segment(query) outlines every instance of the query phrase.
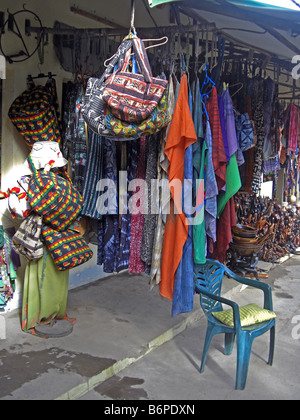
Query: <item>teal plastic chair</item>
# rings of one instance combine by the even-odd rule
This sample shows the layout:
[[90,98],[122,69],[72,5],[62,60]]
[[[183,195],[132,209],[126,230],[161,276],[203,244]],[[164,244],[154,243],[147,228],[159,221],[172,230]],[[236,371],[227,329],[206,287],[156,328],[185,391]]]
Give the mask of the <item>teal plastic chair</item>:
[[[200,304],[207,318],[207,328],[200,370],[203,373],[210,343],[213,336],[220,333],[225,333],[225,355],[231,355],[235,338],[237,338],[237,359],[236,378],[235,389],[244,389],[246,383],[252,343],[255,338],[270,330],[270,345],[268,363],[271,366],[273,362],[275,339],[275,318],[268,321],[263,322],[246,327],[241,327],[239,308],[238,304],[220,296],[224,273],[238,282],[262,290],[264,294],[264,308],[273,311],[271,288],[268,284],[255,280],[238,276],[225,266],[216,260],[207,259],[206,263],[201,265],[196,265],[195,278],[195,292],[200,294]],[[223,310],[222,304],[226,304],[232,307],[234,319],[234,326],[232,327],[226,325],[217,320],[211,313]]]

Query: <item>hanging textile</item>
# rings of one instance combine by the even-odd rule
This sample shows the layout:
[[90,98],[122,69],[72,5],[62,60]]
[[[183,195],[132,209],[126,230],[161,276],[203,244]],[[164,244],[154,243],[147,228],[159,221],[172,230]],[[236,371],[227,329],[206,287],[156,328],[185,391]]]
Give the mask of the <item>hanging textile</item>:
[[141,259],[144,261],[147,273],[151,272],[150,271],[152,259],[152,254],[154,239],[156,218],[156,214],[152,214],[151,208],[153,195],[152,194],[151,183],[151,179],[157,179],[157,164],[159,143],[160,137],[155,134],[150,136],[147,143],[147,159],[145,179],[147,184],[148,191],[148,206],[146,214],[144,216],[144,221],[142,238],[141,251]]
[[[205,170],[206,160],[208,148],[205,140],[203,140],[202,145],[201,157],[199,175],[199,184],[196,197],[196,208],[193,229],[193,236],[194,258],[194,262],[197,264],[202,264],[206,262],[206,241],[205,218],[205,177]],[[206,134],[205,139],[210,135],[210,126],[208,121],[207,123],[206,130]]]
[[127,173],[127,189],[123,192],[126,199],[122,204],[123,207],[120,224],[120,250],[119,254],[117,270],[118,272],[125,269],[128,269],[129,263],[130,254],[131,232],[131,214],[128,210],[128,205],[131,195],[131,193],[128,188],[130,182],[135,179],[137,175],[137,171],[138,159],[140,148],[140,140],[132,140],[134,141],[123,143],[122,146],[122,156],[124,160],[124,155],[127,150],[127,158],[124,163],[126,167],[120,169],[126,169]]
[[234,201],[233,196],[227,202],[223,211],[220,217],[217,221],[217,239],[214,245],[213,253],[212,258],[216,259],[222,263],[225,263],[226,253],[229,247],[229,244],[232,240],[232,227],[236,226],[236,217]]
[[297,143],[298,135],[297,137],[298,131],[298,108],[293,104],[291,104],[290,107],[289,123],[288,140],[288,144],[287,148],[288,152],[295,153],[297,149]]
[[252,175],[251,188],[251,192],[258,193],[260,188],[261,182],[261,178],[263,163],[263,149],[265,136],[264,121],[264,113],[262,93],[263,91],[263,80],[260,78],[255,78],[252,82],[252,90],[251,100],[253,112],[253,116],[257,137],[257,142],[254,151],[254,165]]
[[[189,223],[188,228],[188,234],[183,247],[182,256],[178,267],[175,274],[173,295],[172,308],[172,317],[180,313],[192,311],[193,307],[194,286],[193,245],[193,226]],[[183,196],[183,210],[187,218],[187,223],[191,222],[192,224],[194,215],[192,207],[193,171],[193,147],[195,143],[194,143],[185,148],[184,163],[184,180],[182,198]],[[192,105],[192,96],[190,91],[189,96],[189,104],[191,115],[193,114]]]
[[85,171],[83,178],[82,191],[82,195],[84,202],[83,209],[82,207],[81,215],[90,217],[94,219],[101,219],[102,215],[97,211],[97,202],[98,198],[101,194],[99,190],[97,190],[97,185],[98,181],[102,178],[103,166],[103,138],[94,133],[93,131],[89,130],[88,133],[88,144],[87,157]]
[[229,91],[228,87],[223,91],[222,96],[223,101],[224,105],[224,114],[226,134],[228,149],[228,153],[229,157],[230,157],[237,152],[238,148],[237,136],[236,134],[235,119],[234,110]]
[[217,204],[218,188],[215,175],[213,166],[212,147],[213,147],[210,126],[208,121],[206,128],[206,134],[205,141],[207,148],[206,166],[206,170],[205,201],[205,228],[206,234],[211,240],[213,244],[216,240],[216,228],[217,208]]
[[[180,181],[182,186],[184,175],[184,153],[187,147],[197,141],[197,137],[189,107],[189,103],[187,77],[186,73],[182,74],[179,91],[174,113],[166,143],[165,153],[169,161],[168,174],[170,183],[174,180]],[[171,192],[170,214],[167,215],[163,245],[161,275],[161,281],[159,285],[161,295],[171,300],[173,299],[173,291],[175,274],[181,259],[184,245],[188,235],[188,227],[185,214],[181,211],[180,214],[175,214],[174,209],[175,205],[178,211],[182,206],[176,199],[173,188]]]
[[217,217],[219,218],[225,207],[225,206],[229,199],[235,195],[241,187],[241,181],[238,167],[237,163],[236,154],[233,154],[231,157],[226,169],[226,192],[219,192],[217,203],[218,201],[218,206]]
[[[150,282],[151,286],[161,283],[161,260],[166,218],[166,212],[164,208],[164,194],[163,185],[160,189],[159,185],[157,190],[155,191],[156,203],[156,208],[158,209],[158,213],[156,221],[152,259],[150,275]],[[169,161],[164,151],[171,123],[169,123],[168,126],[159,133],[160,137],[160,146],[157,167],[157,182],[167,183],[168,177],[168,169]],[[175,95],[172,77],[170,77],[169,85],[168,111],[172,117],[173,116],[175,107]]]
[[[135,210],[132,210],[131,219],[131,232],[129,264],[129,272],[134,273],[141,273],[145,271],[145,264],[141,257],[141,248],[144,219],[145,192],[143,187],[143,183],[140,184],[133,193],[133,196],[138,194],[138,197],[134,197],[135,203]],[[145,160],[146,142],[146,138],[142,137],[140,140],[140,147],[136,179],[139,180],[145,180],[146,161]]]
[[219,111],[217,93],[215,85],[212,90],[210,98],[206,106],[207,111],[209,118],[213,142],[213,162],[218,189],[219,191],[224,187],[226,180],[226,166],[227,160],[224,145],[222,134]]
[[[116,188],[111,192],[112,196],[109,204],[112,208],[108,208],[107,213],[98,222],[98,250],[97,265],[103,265],[103,271],[107,273],[116,272],[119,253],[119,226],[118,205],[117,188]],[[117,185],[117,166],[116,143],[110,140],[106,139],[103,143],[103,179],[112,181],[116,187]]]

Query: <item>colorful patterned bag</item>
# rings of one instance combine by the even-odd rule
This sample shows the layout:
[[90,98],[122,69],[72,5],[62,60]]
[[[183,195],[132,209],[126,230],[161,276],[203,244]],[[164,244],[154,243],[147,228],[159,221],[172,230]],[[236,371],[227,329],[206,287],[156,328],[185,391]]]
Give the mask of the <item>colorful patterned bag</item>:
[[106,81],[102,98],[110,109],[114,116],[123,121],[130,122],[140,122],[148,118],[160,101],[168,83],[168,80],[153,77],[146,51],[142,40],[137,37],[133,37],[132,39],[135,56],[142,74],[126,72],[129,62],[130,55],[127,54],[123,66],[118,68]]
[[126,52],[132,48],[132,40],[126,38],[121,44],[113,57],[110,61],[105,71],[100,78],[90,77],[88,80],[85,93],[85,100],[82,109],[82,115],[89,128],[97,134],[107,136],[112,134],[107,130],[105,120],[105,104],[102,97],[105,86],[104,82],[113,71],[116,65],[123,67],[122,66],[125,59]]
[[30,261],[34,261],[39,260],[43,256],[44,252],[44,248],[43,244],[41,240],[42,218],[39,214],[30,213],[20,225],[16,232],[12,238],[12,247],[18,254],[22,255]]
[[59,231],[63,231],[74,221],[81,211],[83,204],[83,199],[80,194],[72,184],[71,179],[66,179],[61,176],[56,174],[52,171],[48,172],[44,170],[37,171],[34,165],[30,155],[27,160],[32,173],[33,173],[28,186],[28,195],[32,209],[37,213],[43,216],[44,223],[49,224]]
[[8,115],[10,119],[24,139],[26,143],[31,148],[36,141],[55,141],[59,143],[61,142],[61,138],[57,116],[53,96],[47,87],[41,86],[33,86],[25,91],[19,96],[15,100],[12,104],[9,110]]
[[55,265],[59,271],[64,271],[84,263],[91,259],[94,254],[83,237],[78,233],[70,229],[68,229],[63,232],[57,231],[46,225],[43,225],[42,230],[42,238],[54,261]]
[[118,137],[123,138],[140,138],[141,136],[154,134],[155,132],[160,131],[163,127],[169,123],[171,119],[171,115],[168,109],[168,89],[166,89],[160,102],[150,116],[150,117],[140,123],[127,123],[116,118],[108,108],[106,116],[107,120],[107,127]]

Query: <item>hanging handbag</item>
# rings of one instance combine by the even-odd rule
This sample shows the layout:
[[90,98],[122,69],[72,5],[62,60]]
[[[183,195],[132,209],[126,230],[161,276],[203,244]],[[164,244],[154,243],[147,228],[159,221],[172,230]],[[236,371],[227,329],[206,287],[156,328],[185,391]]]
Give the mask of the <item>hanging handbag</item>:
[[80,265],[86,262],[92,258],[93,253],[84,238],[78,233],[70,229],[68,229],[62,232],[57,231],[46,225],[43,225],[42,230],[42,238],[53,259],[54,263],[58,270],[62,271],[67,270]]
[[141,74],[133,73],[126,71],[129,64],[129,58],[127,54],[123,66],[118,68],[106,81],[102,98],[115,116],[122,121],[133,122],[140,122],[148,118],[160,101],[168,83],[168,80],[153,77],[147,54],[142,40],[135,36],[132,39],[135,56],[140,68]]
[[35,261],[39,259],[43,256],[44,250],[43,244],[41,240],[42,218],[41,216],[37,214],[32,213],[23,220],[16,232],[12,238],[12,247],[18,254],[22,255],[26,258],[31,261]]
[[105,86],[104,82],[113,71],[116,65],[123,67],[122,66],[125,59],[126,52],[132,47],[132,39],[126,38],[121,44],[113,57],[110,61],[105,71],[100,78],[91,77],[88,79],[85,94],[85,100],[82,109],[82,115],[88,127],[98,135],[111,135],[110,131],[107,129],[105,121],[105,104],[102,97]]
[[145,135],[151,135],[159,131],[171,121],[171,115],[168,108],[168,89],[166,89],[160,102],[150,116],[150,117],[140,123],[128,123],[120,120],[113,115],[109,108],[107,110],[107,127],[118,137],[123,139],[130,138],[139,138]]
[[73,185],[69,177],[65,174],[68,179],[63,178],[62,176],[58,175],[51,171],[42,170],[38,171],[34,165],[31,156],[29,155],[27,160],[29,167],[32,172],[32,176],[28,186],[28,195],[32,209],[37,213],[43,216],[43,221],[47,224],[53,226],[56,230],[61,231],[65,230],[77,217],[81,211],[83,204],[83,198]]
[[24,139],[26,143],[31,148],[36,141],[55,141],[60,143],[61,139],[54,101],[54,99],[47,87],[41,86],[32,86],[15,99],[10,108],[8,114],[10,119]]

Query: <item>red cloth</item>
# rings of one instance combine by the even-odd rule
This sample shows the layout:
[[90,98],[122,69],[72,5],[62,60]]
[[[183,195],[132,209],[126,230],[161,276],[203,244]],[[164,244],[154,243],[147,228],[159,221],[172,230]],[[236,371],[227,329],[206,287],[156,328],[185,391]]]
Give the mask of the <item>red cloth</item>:
[[297,148],[297,142],[298,122],[298,108],[293,104],[291,104],[290,107],[289,129],[288,142],[288,152],[290,152],[295,153]]
[[[141,273],[145,272],[145,263],[140,259],[141,249],[142,237],[144,222],[144,202],[139,201],[136,206],[136,207],[140,206],[140,214],[133,213],[131,216],[130,245],[130,249],[129,264],[128,271],[132,273]],[[142,137],[140,140],[140,149],[139,156],[136,179],[141,179],[145,180],[145,170],[146,166],[145,159],[146,137]],[[134,191],[133,195],[138,192],[139,191]],[[142,190],[141,195],[145,194]]]
[[218,103],[217,91],[215,85],[212,90],[210,98],[206,106],[210,124],[212,137],[212,151],[213,165],[215,173],[218,190],[220,191],[226,182],[226,167],[227,161],[223,139],[222,135],[220,119]]
[[235,206],[233,197],[227,202],[223,211],[220,216],[220,217],[217,221],[217,239],[214,245],[214,249],[212,257],[223,263],[225,262],[226,252],[232,239],[232,227],[236,226],[237,223],[236,218]]
[[[183,186],[185,149],[189,146],[197,141],[197,137],[194,126],[189,106],[188,97],[188,90],[187,75],[184,73],[181,79],[179,92],[164,151],[169,161],[168,173],[170,182],[179,180]],[[185,215],[181,209],[180,214],[174,214],[174,200],[178,211],[181,207],[180,204],[176,199],[172,188],[171,193],[172,198],[170,206],[170,212],[167,216],[164,235],[161,270],[161,281],[159,287],[161,295],[171,300],[173,299],[173,290],[176,271],[181,259],[184,245],[188,235],[188,227]],[[179,193],[180,199],[182,195]]]

